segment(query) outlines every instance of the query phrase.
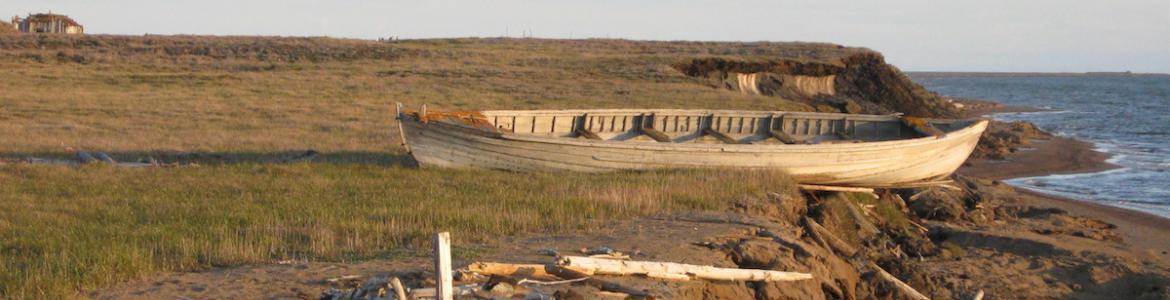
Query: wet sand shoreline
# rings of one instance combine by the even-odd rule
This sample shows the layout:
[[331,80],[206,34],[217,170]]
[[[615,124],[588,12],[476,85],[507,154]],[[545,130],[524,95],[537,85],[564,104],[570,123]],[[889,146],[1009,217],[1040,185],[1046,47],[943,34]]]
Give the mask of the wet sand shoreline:
[[[1052,175],[1095,173],[1119,168],[1119,166],[1106,162],[1112,155],[1094,150],[1095,146],[1090,142],[1064,137],[1051,136],[1047,138],[1034,140],[1029,149],[1010,154],[1005,160],[976,159],[971,160],[956,172],[962,175],[993,180],[1001,180]],[[1116,231],[1123,237],[1127,244],[1147,250],[1161,257],[1170,257],[1170,219],[1142,211],[1095,202],[1064,197],[1012,186],[1018,193],[1032,197],[1021,197],[1021,201],[1034,206],[1059,208],[1074,214],[1097,219],[1116,225]],[[1010,110],[982,109],[977,112],[978,116],[994,113],[1019,111],[1020,107],[1010,107]]]

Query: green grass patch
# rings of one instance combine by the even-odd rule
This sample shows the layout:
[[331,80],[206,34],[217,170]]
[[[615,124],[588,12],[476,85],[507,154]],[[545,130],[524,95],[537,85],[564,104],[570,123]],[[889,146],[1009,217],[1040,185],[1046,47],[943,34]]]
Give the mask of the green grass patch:
[[79,168],[18,165],[0,166],[0,277],[0,295],[16,298],[55,298],[146,276],[155,272],[200,270],[214,267],[261,263],[290,258],[329,261],[344,261],[410,254],[429,247],[428,236],[436,231],[451,231],[458,244],[470,245],[513,233],[585,229],[599,221],[683,210],[722,209],[733,199],[793,188],[784,174],[760,171],[686,170],[592,174],[564,173],[517,173],[494,171],[412,169],[383,166],[319,163],[284,165],[244,164],[154,169],[130,169],[102,166],[87,166]]

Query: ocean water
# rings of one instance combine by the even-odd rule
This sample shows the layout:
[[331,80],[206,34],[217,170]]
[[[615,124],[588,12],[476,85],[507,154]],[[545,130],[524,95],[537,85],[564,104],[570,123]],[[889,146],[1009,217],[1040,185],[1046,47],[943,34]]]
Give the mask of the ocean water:
[[1047,108],[1053,111],[1026,113],[1007,113],[992,115],[994,119],[1009,121],[1022,120],[1031,121],[1048,132],[1094,142],[1099,150],[1113,155],[1109,161],[1123,168],[1096,173],[1034,177],[1009,180],[1009,184],[1042,192],[1140,210],[1170,218],[1170,76],[1038,76],[1018,77],[989,75],[984,76],[924,77],[914,79],[929,89],[945,95],[991,100],[1011,105]]

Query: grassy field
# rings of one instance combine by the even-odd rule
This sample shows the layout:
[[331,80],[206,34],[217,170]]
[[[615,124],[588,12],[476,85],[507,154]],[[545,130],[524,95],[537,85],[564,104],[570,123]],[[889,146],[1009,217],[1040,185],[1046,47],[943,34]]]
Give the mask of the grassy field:
[[607,174],[520,174],[492,171],[419,170],[375,165],[305,164],[286,165],[234,164],[227,165],[162,169],[122,169],[105,166],[75,168],[28,166],[0,166],[0,241],[4,260],[0,264],[0,292],[11,297],[53,298],[87,289],[98,288],[162,271],[193,271],[211,267],[273,262],[280,259],[344,261],[416,254],[414,249],[429,249],[428,235],[441,230],[453,232],[458,245],[467,245],[518,232],[548,232],[570,229],[588,229],[593,222],[681,210],[721,209],[732,201],[769,191],[791,193],[791,186],[782,174],[723,171],[672,171]]
[[[463,246],[510,233],[588,228],[593,222],[680,210],[719,209],[732,201],[769,191],[792,192],[784,174],[723,170],[603,174],[522,174],[493,171],[418,170],[403,167],[404,156],[390,114],[393,103],[428,104],[435,109],[589,108],[623,107],[730,108],[806,110],[808,106],[774,97],[753,96],[711,87],[670,67],[694,57],[788,58],[830,61],[862,50],[821,44],[592,41],[556,41],[517,39],[477,39],[380,42],[313,38],[163,37],[0,35],[0,159],[70,156],[65,147],[106,152],[123,161],[149,156],[169,161],[200,162],[200,166],[154,169],[127,169],[104,166],[61,167],[0,163],[0,298],[58,298],[160,272],[271,262],[287,258],[338,261],[412,254],[434,230],[450,230]],[[312,163],[272,164],[271,160],[309,148],[323,153]]]
[[773,97],[745,95],[711,87],[699,80],[684,75],[670,66],[691,58],[722,55],[819,57],[847,51],[818,44],[745,44],[489,39],[403,41],[387,43],[324,39],[284,39],[184,37],[91,37],[87,39],[54,36],[42,41],[29,36],[9,35],[0,38],[0,128],[9,138],[0,139],[0,153],[54,153],[66,146],[115,152],[165,151],[182,152],[264,152],[310,148],[322,151],[397,151],[391,110],[395,101],[415,106],[425,103],[436,109],[491,109],[652,107],[657,108],[734,108],[808,110],[804,105]]

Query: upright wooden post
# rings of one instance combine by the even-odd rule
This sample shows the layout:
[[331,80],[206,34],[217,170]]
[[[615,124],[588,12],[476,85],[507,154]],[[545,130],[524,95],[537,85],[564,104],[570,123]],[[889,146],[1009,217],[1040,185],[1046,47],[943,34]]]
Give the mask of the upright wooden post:
[[407,141],[404,127],[403,126],[403,106],[401,102],[397,102],[395,109],[395,119],[398,125],[399,133],[401,141],[401,144],[407,153],[411,153],[410,147]]
[[428,122],[427,113],[427,108],[426,104],[422,104],[420,110],[419,115],[419,119],[421,123],[426,123]]
[[450,253],[450,236],[449,232],[442,232],[435,235],[434,240],[433,248],[435,270],[436,294],[436,299],[443,300],[453,300],[453,282]]

